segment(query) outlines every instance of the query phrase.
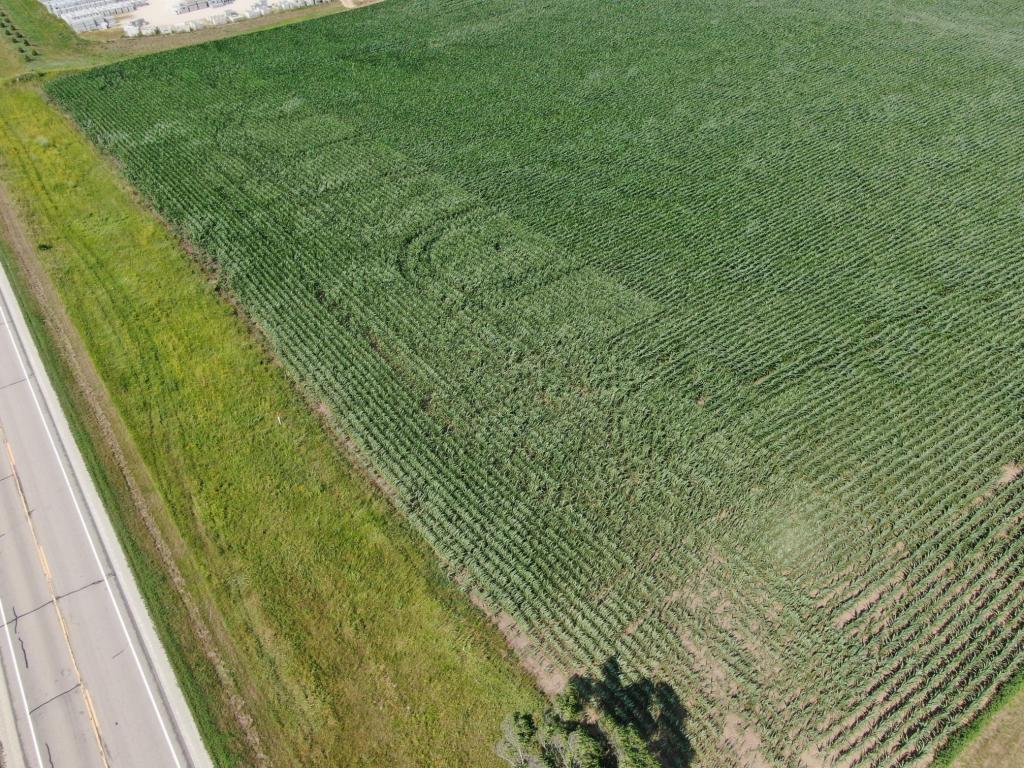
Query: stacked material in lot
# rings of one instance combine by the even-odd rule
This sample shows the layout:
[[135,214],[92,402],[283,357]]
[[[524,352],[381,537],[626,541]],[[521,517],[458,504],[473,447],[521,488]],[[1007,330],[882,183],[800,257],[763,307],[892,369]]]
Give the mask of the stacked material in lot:
[[44,4],[50,12],[60,17],[78,32],[94,29],[103,29],[112,26],[114,17],[132,12],[139,7],[147,4],[146,0],[44,0]]
[[180,14],[187,13],[208,8],[217,8],[229,4],[235,0],[184,0],[175,7],[175,13]]

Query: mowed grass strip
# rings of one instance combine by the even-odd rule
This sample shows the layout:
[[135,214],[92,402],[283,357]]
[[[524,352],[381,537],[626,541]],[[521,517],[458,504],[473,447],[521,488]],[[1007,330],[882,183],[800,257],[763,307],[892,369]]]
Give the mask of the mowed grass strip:
[[185,549],[177,555],[196,595],[211,596],[227,633],[220,645],[270,762],[277,765],[488,765],[497,762],[492,750],[502,716],[511,708],[531,705],[537,694],[507,660],[500,640],[446,582],[436,564],[379,495],[347,464],[302,400],[154,215],[144,212],[114,172],[32,86],[0,88],[0,173],[41,247],[38,254],[151,473]]
[[[168,544],[164,530],[156,537],[143,515],[160,505],[144,465],[136,453],[129,458],[133,445],[119,421],[109,399],[97,399],[95,370],[82,365],[77,337],[66,332],[72,327],[48,283],[42,284],[20,250],[9,247],[10,238],[24,233],[9,229],[10,218],[0,222],[0,264],[7,272],[32,335],[93,480],[115,528],[149,612],[203,737],[209,754],[217,765],[239,765],[252,751],[245,742],[245,734],[233,711],[224,705],[230,695],[199,633],[207,626],[193,621],[183,595],[189,594],[176,586],[172,575],[166,569],[160,546]],[[9,202],[0,188],[0,214]],[[107,438],[116,432],[119,436],[116,443]]]

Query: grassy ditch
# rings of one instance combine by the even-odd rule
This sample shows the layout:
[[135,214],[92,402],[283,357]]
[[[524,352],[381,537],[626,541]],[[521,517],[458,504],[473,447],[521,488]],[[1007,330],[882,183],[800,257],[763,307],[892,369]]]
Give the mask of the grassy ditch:
[[[130,437],[153,491],[148,508],[182,578],[186,593],[169,597],[160,572],[139,566],[153,557],[133,530],[135,511],[118,502],[120,528],[135,567],[164,637],[181,639],[169,649],[212,752],[220,763],[328,765],[486,765],[496,762],[492,750],[504,712],[536,702],[530,682],[509,663],[499,638],[448,583],[432,557],[364,478],[351,469],[302,399],[156,217],[144,211],[113,170],[33,86],[0,88],[0,175],[24,221],[42,274],[51,282],[84,349]],[[197,628],[181,600],[198,605],[204,626]],[[66,383],[69,377],[50,352],[51,369]],[[124,497],[110,481],[102,484],[108,498]],[[206,638],[206,648],[189,642],[195,634]],[[104,464],[102,450],[96,450],[91,463]]]
[[147,529],[139,512],[161,504],[147,471],[131,439],[90,364],[60,302],[35,259],[35,251],[25,249],[26,233],[0,188],[0,266],[6,271],[37,349],[56,392],[75,439],[129,561],[134,576],[214,762],[219,765],[236,765],[244,751],[241,734],[230,719],[222,716],[212,704],[221,688],[209,659],[204,656],[187,611],[168,574],[161,566],[160,548],[166,537]]

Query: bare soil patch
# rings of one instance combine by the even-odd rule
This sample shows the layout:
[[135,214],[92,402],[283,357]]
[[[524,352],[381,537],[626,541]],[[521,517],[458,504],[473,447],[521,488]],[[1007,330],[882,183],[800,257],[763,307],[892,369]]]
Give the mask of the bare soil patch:
[[569,675],[538,649],[536,643],[521,629],[510,615],[501,611],[495,611],[477,592],[469,592],[470,601],[491,620],[503,635],[509,647],[513,650],[525,670],[535,679],[540,690],[549,696],[555,696],[561,693],[568,684]]

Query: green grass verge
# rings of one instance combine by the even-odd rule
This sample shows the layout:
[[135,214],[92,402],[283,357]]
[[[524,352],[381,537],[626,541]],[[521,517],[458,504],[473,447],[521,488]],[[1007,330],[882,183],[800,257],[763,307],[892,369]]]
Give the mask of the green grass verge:
[[[272,763],[309,765],[474,766],[493,764],[499,723],[509,708],[534,706],[537,696],[526,677],[507,662],[507,651],[496,634],[448,583],[432,557],[366,481],[349,467],[307,406],[154,216],[144,212],[114,172],[33,87],[23,85],[0,88],[0,173],[39,242],[49,246],[37,253],[149,470],[173,528],[183,542],[176,559],[197,599],[211,600],[225,633],[218,646]],[[176,663],[189,667],[183,682],[204,731],[231,718],[222,711],[205,714],[200,702],[209,684],[191,656],[176,653]],[[159,575],[139,571],[165,637],[178,632],[180,620],[159,610]],[[239,745],[210,746],[224,765]]]
[[1003,753],[999,750],[992,750],[996,754],[989,755],[987,751],[973,756],[968,762],[966,754],[981,736],[996,727],[996,721],[1012,707],[1024,715],[1024,674],[1020,674],[1012,682],[999,691],[988,704],[982,714],[954,736],[946,746],[939,752],[934,763],[934,768],[1014,768],[1005,762],[1010,753]]
[[28,286],[30,280],[23,265],[0,238],[0,265],[6,271],[40,357],[46,369],[81,454],[111,520],[153,621],[209,752],[217,766],[237,765],[242,752],[241,737],[228,717],[218,716],[215,705],[219,685],[216,674],[200,650],[181,601],[177,599],[148,536],[134,511],[130,492],[108,447],[101,428],[93,416],[93,408],[57,345],[54,335],[62,331],[48,325],[42,305]]

